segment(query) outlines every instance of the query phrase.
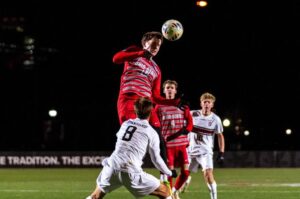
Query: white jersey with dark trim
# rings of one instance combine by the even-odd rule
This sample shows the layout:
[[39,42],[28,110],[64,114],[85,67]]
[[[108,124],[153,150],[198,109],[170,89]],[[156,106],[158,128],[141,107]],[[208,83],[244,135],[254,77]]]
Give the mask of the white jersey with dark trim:
[[149,152],[152,161],[157,169],[164,173],[168,175],[172,175],[172,172],[168,168],[164,162],[160,155],[160,150],[159,145],[160,141],[157,133],[149,124],[148,120],[142,120],[138,118],[134,119],[130,119],[126,121],[122,124],[120,129],[117,134],[117,142],[114,151],[107,161],[107,163],[115,169],[130,173],[133,172],[141,172],[142,170],[143,159],[147,151]]
[[194,124],[192,132],[188,134],[189,144],[188,151],[189,155],[197,155],[209,153],[213,154],[214,138],[215,134],[222,133],[223,131],[223,126],[220,118],[216,114],[212,112],[210,115],[206,116],[203,115],[201,110],[192,110],[191,113],[193,120],[193,124]]

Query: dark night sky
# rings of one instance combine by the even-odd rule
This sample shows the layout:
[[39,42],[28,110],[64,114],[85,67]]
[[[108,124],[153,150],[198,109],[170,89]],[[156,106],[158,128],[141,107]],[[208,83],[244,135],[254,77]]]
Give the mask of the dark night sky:
[[[204,9],[196,7],[194,0],[152,1],[133,0],[135,1],[111,1],[105,5],[100,6],[95,3],[67,3],[63,5],[56,3],[34,3],[22,6],[1,6],[0,17],[25,17],[24,33],[13,34],[2,28],[6,25],[2,21],[0,42],[21,44],[20,39],[28,35],[35,39],[35,55],[36,63],[31,69],[17,64],[10,68],[6,65],[17,58],[18,52],[10,54],[1,52],[1,72],[0,76],[2,93],[1,106],[2,114],[0,119],[0,148],[6,150],[110,150],[114,148],[115,134],[118,128],[116,105],[119,88],[119,81],[123,66],[112,64],[112,57],[114,53],[133,44],[139,44],[144,32],[155,30],[160,31],[163,22],[172,18],[179,20],[184,25],[184,35],[180,40],[173,42],[165,41],[159,53],[155,59],[162,69],[162,80],[173,79],[178,81],[180,92],[185,94],[191,104],[191,109],[199,109],[199,96],[206,91],[212,92],[217,97],[216,112],[223,118],[231,118],[234,125],[236,120],[242,119],[241,126],[250,131],[250,137],[235,136],[232,128],[224,129],[229,149],[234,150],[235,143],[240,140],[243,149],[266,150],[300,149],[298,119],[300,91],[299,84],[300,77],[298,56],[300,43],[299,31],[300,5],[299,1],[269,2],[229,0],[221,1],[208,1],[209,5]],[[64,124],[64,138],[61,142],[46,146],[43,140],[43,121],[47,120],[47,110],[52,107],[57,108],[60,113],[56,123]],[[294,133],[289,136],[284,136],[284,128],[291,128]],[[44,52],[46,48],[56,48],[57,52]]]

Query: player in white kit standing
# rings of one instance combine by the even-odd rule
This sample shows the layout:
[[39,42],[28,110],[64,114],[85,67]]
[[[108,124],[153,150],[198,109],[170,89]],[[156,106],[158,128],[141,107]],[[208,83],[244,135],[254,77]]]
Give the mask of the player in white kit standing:
[[189,168],[191,172],[197,172],[199,165],[202,166],[203,176],[210,192],[211,199],[217,199],[217,185],[213,173],[213,154],[214,140],[214,136],[217,135],[219,148],[218,160],[223,160],[224,158],[225,142],[223,134],[223,128],[221,120],[216,114],[211,111],[214,106],[215,98],[212,94],[208,93],[201,94],[200,100],[201,110],[192,110],[191,113],[193,120],[193,128],[192,132],[188,134],[189,142],[188,152],[190,165]]
[[169,176],[177,177],[175,170],[171,171],[164,162],[160,155],[159,143],[159,139],[158,135],[148,122],[153,105],[150,98],[142,97],[137,99],[134,105],[135,110],[137,115],[137,119],[129,119],[122,124],[117,134],[117,142],[114,151],[110,157],[103,160],[103,168],[96,181],[97,185],[95,191],[86,199],[101,199],[108,193],[124,185],[132,195],[133,194],[136,198],[148,195],[153,195],[161,198],[172,199],[170,188],[166,185],[161,183],[160,180],[142,170],[143,159],[148,150],[152,161],[156,168]]

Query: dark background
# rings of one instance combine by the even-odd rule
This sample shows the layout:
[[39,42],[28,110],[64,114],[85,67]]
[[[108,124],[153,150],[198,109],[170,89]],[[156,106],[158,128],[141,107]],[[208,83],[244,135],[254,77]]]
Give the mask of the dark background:
[[[300,4],[297,0],[280,2],[272,1],[241,1],[237,0],[209,1],[207,8],[200,8],[195,5],[196,0],[180,0],[153,1],[134,0],[122,1],[96,2],[55,2],[51,1],[41,2],[14,3],[0,6],[0,83],[1,94],[0,109],[0,150],[113,150],[115,141],[115,134],[119,127],[116,105],[119,88],[119,81],[124,66],[112,64],[112,57],[116,52],[134,44],[139,44],[143,33],[150,31],[160,31],[162,24],[169,19],[177,19],[184,25],[184,33],[181,39],[175,42],[165,41],[155,60],[161,67],[163,80],[174,79],[179,83],[179,92],[185,94],[191,104],[191,109],[199,109],[199,96],[206,91],[213,93],[217,99],[215,106],[216,112],[222,119],[230,118],[232,125],[224,131],[227,150],[299,150],[299,87],[300,72],[298,68],[300,63],[299,59],[300,33],[299,28]],[[34,38],[34,49],[30,52],[26,47],[25,38]],[[52,108],[58,109],[58,116],[54,119],[49,118],[48,110]],[[293,131],[291,135],[284,134],[287,127]],[[244,130],[250,130],[250,136],[243,136]],[[33,63],[26,65],[24,61],[32,59]]]

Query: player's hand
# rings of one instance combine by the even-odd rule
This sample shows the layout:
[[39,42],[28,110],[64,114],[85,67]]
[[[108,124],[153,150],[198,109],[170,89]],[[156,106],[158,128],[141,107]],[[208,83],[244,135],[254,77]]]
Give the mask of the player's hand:
[[175,169],[171,170],[172,172],[172,178],[176,178],[178,175],[176,170]]
[[143,58],[144,57],[147,59],[149,59],[154,55],[150,54],[152,53],[147,50],[144,50]]
[[219,152],[217,158],[217,163],[219,164],[223,164],[224,162],[224,158],[225,160],[224,156],[224,152]]
[[184,127],[181,131],[182,136],[183,135],[188,135],[186,134],[191,133],[185,128]]

